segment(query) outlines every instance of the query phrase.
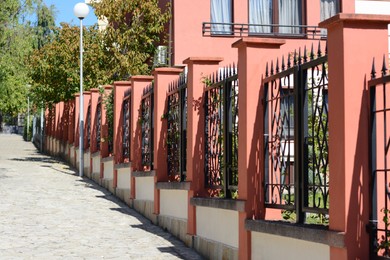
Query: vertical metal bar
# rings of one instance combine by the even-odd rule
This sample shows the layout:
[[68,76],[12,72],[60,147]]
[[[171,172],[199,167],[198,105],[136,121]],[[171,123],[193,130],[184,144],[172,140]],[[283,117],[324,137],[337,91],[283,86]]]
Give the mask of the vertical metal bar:
[[180,114],[179,112],[180,118],[180,179],[181,181],[185,181],[186,176],[185,178],[184,172],[186,171],[186,148],[185,141],[187,137],[186,134],[185,126],[186,122],[186,105],[185,107],[186,98],[185,93],[187,88],[183,87],[180,90]]
[[231,143],[229,131],[230,122],[229,118],[230,112],[230,98],[229,100],[230,92],[229,85],[230,81],[224,80],[223,84],[220,86],[223,91],[222,109],[223,113],[223,121],[221,125],[223,125],[223,133],[224,147],[223,156],[224,154],[223,161],[223,169],[222,169],[224,177],[224,193],[226,198],[232,198],[231,190],[229,189],[231,178],[230,179],[231,149]]
[[264,137],[263,141],[264,147],[264,193],[265,202],[269,201],[268,193],[269,171],[269,151],[268,147],[269,147],[268,141],[269,137],[269,109],[268,94],[269,84],[268,82],[264,84],[264,95],[263,99],[264,113],[263,117],[264,119]]
[[[387,129],[387,113],[386,108],[387,110],[386,103],[386,83],[384,82],[382,86],[383,96],[383,113],[384,113],[383,117],[384,137],[383,142],[384,140],[384,151],[383,149],[384,155],[384,180],[385,192],[384,197],[385,207],[385,211],[384,213],[386,217],[388,214],[387,209],[388,211],[388,199],[389,189],[387,185],[388,183],[388,179],[387,174],[388,176],[387,159],[387,149],[386,145]],[[388,225],[385,225],[385,238],[386,242],[387,242],[389,238],[388,229]],[[386,247],[385,252],[387,254],[389,253],[389,249],[387,248]]]
[[204,96],[205,96],[204,101],[205,99],[203,106],[204,106],[204,110],[205,118],[204,117],[205,123],[204,128],[205,142],[204,149],[205,159],[204,168],[205,182],[204,184],[206,187],[209,181],[208,179],[209,161],[209,133],[208,129],[209,119],[208,109],[209,97],[209,91],[205,91]]
[[154,115],[154,86],[152,86],[152,92],[150,96],[149,95],[150,101],[150,130],[151,128],[150,135],[151,144],[150,147],[150,169],[153,170],[154,168]]
[[377,139],[376,132],[377,134],[376,123],[376,85],[370,87],[370,124],[371,128],[370,137],[370,162],[371,177],[370,194],[371,198],[370,201],[371,205],[370,210],[370,218],[369,222],[370,234],[370,249],[371,259],[376,254],[377,234],[377,225],[378,221],[377,210],[377,187],[376,172],[377,150],[376,143]]
[[[295,197],[294,204],[295,202],[296,220],[297,223],[302,223],[304,218],[302,211],[302,201],[301,197],[303,190],[302,186],[303,182],[301,177],[302,175],[304,162],[303,162],[301,154],[302,154],[304,142],[304,138],[305,134],[303,132],[307,132],[307,128],[302,120],[304,107],[304,102],[302,99],[305,86],[304,84],[302,72],[298,64],[294,69],[294,112],[294,120],[296,123],[294,126],[294,162],[294,191]],[[300,130],[305,129],[304,131]]]

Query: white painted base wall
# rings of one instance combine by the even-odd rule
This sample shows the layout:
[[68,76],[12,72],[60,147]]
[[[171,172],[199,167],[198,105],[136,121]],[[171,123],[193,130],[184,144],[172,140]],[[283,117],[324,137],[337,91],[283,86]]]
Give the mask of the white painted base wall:
[[184,190],[160,190],[160,214],[166,216],[187,220],[188,218],[187,214],[188,210],[188,191]]
[[103,179],[108,180],[113,180],[113,158],[112,160],[106,161],[104,163],[104,172]]
[[76,161],[75,159],[76,162],[76,166],[75,164],[76,169],[79,169],[80,162],[79,147],[75,147],[75,153],[76,159],[75,157]]
[[239,222],[238,220],[239,216],[237,211],[221,209],[196,206],[196,225],[197,235],[204,238],[222,243],[230,246],[234,248],[238,248],[238,234],[239,236],[238,227]]
[[139,200],[154,201],[154,177],[136,177],[135,180],[135,192],[136,198],[134,199]]
[[70,159],[70,163],[72,166],[76,166],[74,164],[75,158],[75,154],[74,156],[75,152],[75,149],[73,143],[72,146],[71,144],[69,148],[70,150],[70,156],[69,161]]
[[117,170],[117,188],[121,189],[130,190],[131,184],[130,186],[131,180],[131,173],[130,168],[121,168]]
[[92,174],[100,174],[100,155],[96,156],[92,156]]
[[84,174],[90,177],[91,176],[90,171],[90,153],[91,152],[88,151],[84,152]]
[[251,237],[252,259],[255,260],[284,259],[314,260],[330,260],[330,250],[329,246],[322,244],[310,242],[306,241],[263,233],[255,232],[251,232],[252,238]]

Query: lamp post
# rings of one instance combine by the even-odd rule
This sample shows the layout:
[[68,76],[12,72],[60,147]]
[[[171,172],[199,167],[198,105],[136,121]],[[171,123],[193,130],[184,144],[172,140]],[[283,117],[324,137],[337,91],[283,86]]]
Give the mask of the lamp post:
[[79,119],[80,117],[79,123],[80,127],[79,148],[80,159],[79,166],[79,176],[83,178],[84,162],[84,150],[83,152],[84,146],[84,109],[83,86],[83,28],[82,21],[89,13],[89,7],[84,3],[77,3],[74,7],[73,11],[75,16],[80,19],[80,100],[80,110]]

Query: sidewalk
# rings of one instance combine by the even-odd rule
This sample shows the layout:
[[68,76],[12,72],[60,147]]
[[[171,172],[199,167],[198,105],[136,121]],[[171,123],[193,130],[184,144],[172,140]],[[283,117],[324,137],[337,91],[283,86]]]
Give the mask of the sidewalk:
[[76,173],[65,164],[55,159],[39,154],[32,143],[24,142],[19,135],[0,134],[0,259],[175,259],[203,259],[191,249],[187,248],[184,244],[131,209],[90,180],[78,177]]

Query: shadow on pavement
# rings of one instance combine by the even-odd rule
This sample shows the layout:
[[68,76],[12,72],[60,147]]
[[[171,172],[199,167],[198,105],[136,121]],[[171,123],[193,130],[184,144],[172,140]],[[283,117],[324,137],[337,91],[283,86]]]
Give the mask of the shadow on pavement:
[[94,189],[100,191],[105,195],[97,195],[96,197],[101,199],[105,199],[118,205],[109,209],[115,211],[137,218],[136,219],[142,224],[130,225],[131,228],[136,228],[141,229],[152,234],[160,237],[170,242],[174,246],[167,247],[163,247],[157,248],[160,252],[164,253],[168,253],[172,255],[181,259],[204,259],[194,251],[191,257],[186,256],[186,253],[180,248],[187,248],[184,243],[170,233],[165,230],[159,226],[155,225],[148,219],[127,205],[104,188],[99,185],[94,181],[87,178],[83,178],[76,181],[84,183],[86,187]]

